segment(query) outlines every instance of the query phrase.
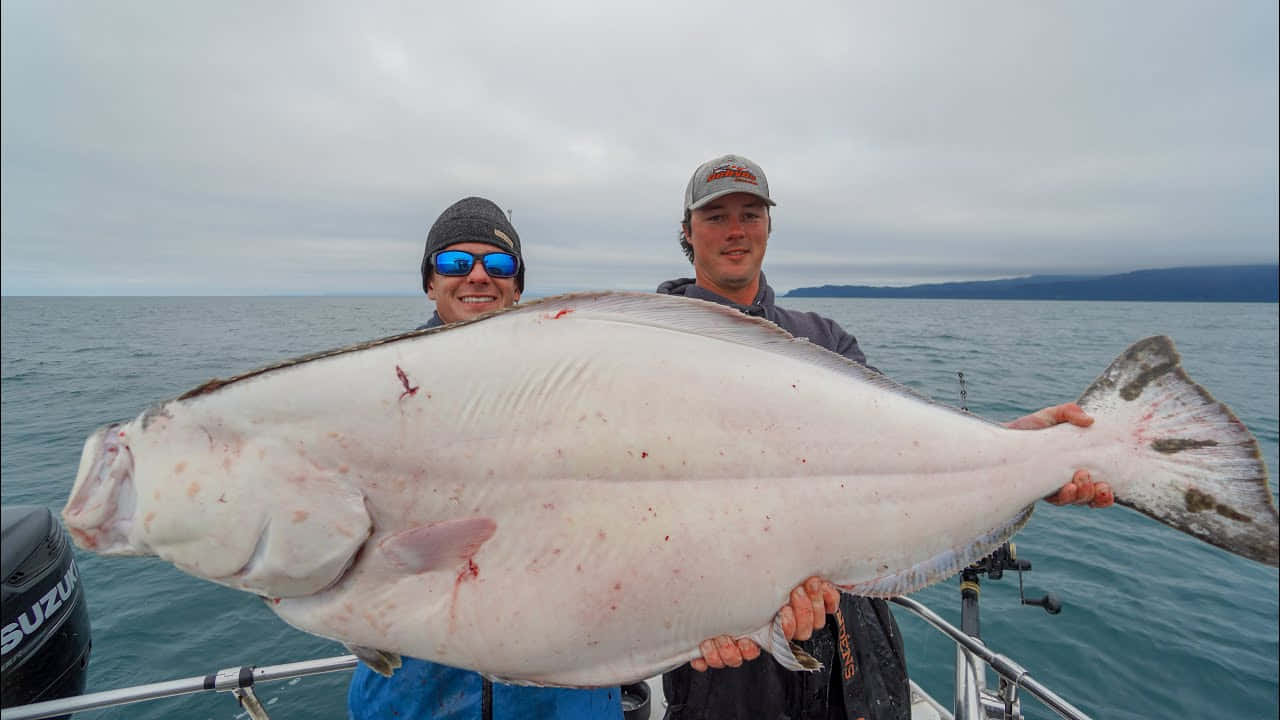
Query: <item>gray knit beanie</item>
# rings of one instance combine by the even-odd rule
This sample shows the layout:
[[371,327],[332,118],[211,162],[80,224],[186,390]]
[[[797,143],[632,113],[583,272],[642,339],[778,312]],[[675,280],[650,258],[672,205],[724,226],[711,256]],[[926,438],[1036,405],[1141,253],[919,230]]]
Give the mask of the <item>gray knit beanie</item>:
[[518,234],[501,208],[490,200],[477,197],[467,197],[455,203],[442,212],[429,231],[421,265],[422,287],[426,293],[431,272],[431,255],[451,245],[468,242],[489,244],[515,255],[519,265],[515,279],[518,291],[523,292],[525,268]]

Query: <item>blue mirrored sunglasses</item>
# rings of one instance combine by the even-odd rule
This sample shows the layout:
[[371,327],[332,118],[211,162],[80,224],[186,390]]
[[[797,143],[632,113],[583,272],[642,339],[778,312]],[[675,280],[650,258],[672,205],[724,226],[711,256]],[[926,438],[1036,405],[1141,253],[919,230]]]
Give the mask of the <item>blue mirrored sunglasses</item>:
[[492,278],[510,278],[516,275],[519,265],[518,259],[512,254],[498,251],[481,254],[475,254],[458,250],[444,250],[434,254],[432,260],[434,271],[445,276],[467,276],[471,271],[478,259],[486,273]]

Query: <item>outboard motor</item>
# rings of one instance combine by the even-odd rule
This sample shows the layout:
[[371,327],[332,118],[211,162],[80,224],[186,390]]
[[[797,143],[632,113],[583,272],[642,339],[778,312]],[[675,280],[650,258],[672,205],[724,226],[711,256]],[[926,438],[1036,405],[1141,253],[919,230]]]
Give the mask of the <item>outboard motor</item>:
[[0,508],[0,575],[3,579],[0,603],[0,708],[81,694],[84,689],[91,644],[88,609],[70,544],[60,523],[48,508],[40,506],[14,506]]

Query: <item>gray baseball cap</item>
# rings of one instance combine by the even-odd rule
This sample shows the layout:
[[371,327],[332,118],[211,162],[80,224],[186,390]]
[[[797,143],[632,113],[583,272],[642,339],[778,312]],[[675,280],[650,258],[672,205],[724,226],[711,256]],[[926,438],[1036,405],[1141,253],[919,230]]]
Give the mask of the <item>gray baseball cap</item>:
[[744,192],[757,196],[770,206],[776,205],[770,196],[767,179],[761,167],[745,157],[729,154],[714,159],[704,163],[695,170],[686,188],[684,200],[684,212],[702,207],[716,199],[733,193]]

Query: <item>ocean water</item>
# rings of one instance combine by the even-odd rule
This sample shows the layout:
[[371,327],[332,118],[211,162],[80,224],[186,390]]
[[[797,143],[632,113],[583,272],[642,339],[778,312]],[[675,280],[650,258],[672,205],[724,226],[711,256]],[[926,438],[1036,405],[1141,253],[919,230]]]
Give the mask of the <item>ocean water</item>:
[[[1019,555],[1034,564],[1024,578],[1028,598],[1053,591],[1065,605],[1057,617],[1019,604],[1016,574],[982,584],[982,631],[988,646],[1011,657],[1062,696],[1099,718],[1218,717],[1275,719],[1280,709],[1277,571],[1221,552],[1129,511],[1057,508],[1042,504],[1017,540]],[[60,509],[71,486],[85,437],[103,423],[133,417],[151,403],[172,397],[200,383],[289,357],[411,329],[430,316],[427,302],[412,298],[6,298],[2,298],[2,420],[0,490],[5,504],[38,504]],[[949,404],[961,404],[957,372],[964,372],[969,410],[1002,421],[1076,396],[1131,342],[1156,333],[1175,338],[1189,374],[1231,407],[1258,437],[1268,466],[1276,472],[1280,431],[1277,305],[1235,304],[807,299],[783,303],[828,314],[857,336],[871,363],[899,381]],[[344,654],[342,646],[293,630],[275,617],[257,598],[193,578],[153,558],[107,558],[77,553],[94,627],[89,691],[195,676],[238,665],[266,665]],[[343,718],[347,672],[263,685],[258,692],[274,718]],[[905,611],[894,609],[905,634],[911,676],[950,706],[954,646]],[[80,714],[84,718],[237,718],[243,713],[230,696],[208,693]],[[914,595],[958,625],[958,582],[953,579]],[[1031,718],[1054,716],[1029,698],[1023,706]]]

